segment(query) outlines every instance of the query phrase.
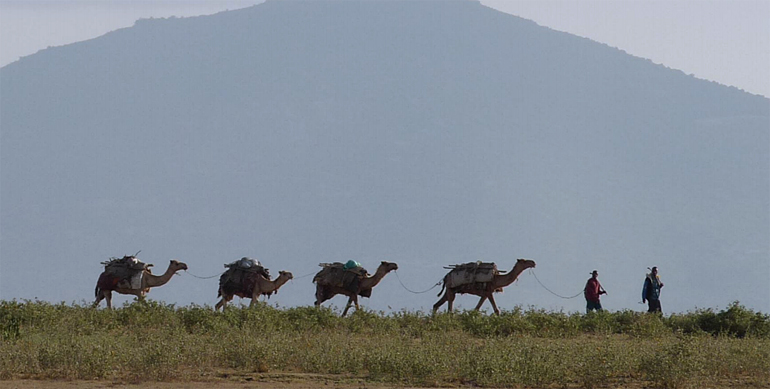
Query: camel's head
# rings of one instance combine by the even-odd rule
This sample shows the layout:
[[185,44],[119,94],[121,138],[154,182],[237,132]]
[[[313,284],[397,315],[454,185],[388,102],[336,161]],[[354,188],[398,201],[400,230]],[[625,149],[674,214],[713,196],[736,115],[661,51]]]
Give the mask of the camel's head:
[[291,272],[285,271],[279,271],[279,277],[284,277],[288,280],[294,279],[293,278],[293,276]]
[[186,270],[188,269],[188,266],[184,263],[173,259],[171,260],[170,261],[170,267],[173,271]]
[[517,263],[516,263],[515,267],[519,267],[523,270],[536,267],[536,265],[535,261],[526,259],[517,259]]
[[383,268],[388,272],[399,269],[398,268],[398,265],[395,263],[388,262],[386,261],[382,261],[380,267]]

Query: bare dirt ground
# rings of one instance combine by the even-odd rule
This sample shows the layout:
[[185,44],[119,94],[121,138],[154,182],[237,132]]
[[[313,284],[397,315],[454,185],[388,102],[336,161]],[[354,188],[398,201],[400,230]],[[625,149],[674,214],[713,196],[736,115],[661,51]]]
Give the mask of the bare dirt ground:
[[[223,373],[218,376],[199,381],[154,382],[155,381],[127,382],[104,380],[44,380],[24,379],[0,380],[0,389],[100,389],[104,388],[115,389],[206,389],[218,388],[229,389],[244,389],[248,388],[263,389],[269,388],[284,389],[314,389],[318,388],[355,389],[382,389],[389,388],[412,389],[428,389],[419,387],[408,387],[392,384],[373,383],[359,378],[336,375],[327,375],[292,373]],[[770,389],[770,382],[764,383],[750,378],[725,381],[698,386],[702,389],[720,389],[724,388],[743,389]],[[647,382],[625,382],[621,384],[612,384],[610,388],[639,389],[646,389],[650,387]],[[469,388],[477,386],[471,384],[442,386],[444,387]]]
[[[105,380],[47,380],[19,379],[0,381],[0,389],[92,389],[107,388],[114,389],[183,389],[210,389],[214,388],[233,389],[257,388],[300,389],[332,388],[347,389],[379,389],[392,388],[396,386],[369,382],[361,379],[343,376],[288,373],[224,373],[217,376],[198,381],[153,382],[149,381],[137,382],[124,382]],[[420,389],[418,388],[397,386],[406,389]]]

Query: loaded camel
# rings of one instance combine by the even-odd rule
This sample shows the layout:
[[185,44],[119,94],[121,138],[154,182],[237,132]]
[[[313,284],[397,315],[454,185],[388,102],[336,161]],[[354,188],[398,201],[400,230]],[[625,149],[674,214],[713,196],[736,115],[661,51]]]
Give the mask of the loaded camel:
[[448,301],[448,312],[452,312],[453,304],[456,294],[473,294],[481,297],[475,309],[477,312],[488,298],[496,314],[499,316],[500,312],[493,297],[493,293],[498,291],[514,282],[523,271],[529,268],[534,268],[536,265],[534,261],[523,259],[518,259],[512,270],[504,274],[494,274],[491,282],[466,284],[453,287],[447,287],[450,275],[448,273],[443,280],[442,290],[439,294],[443,293],[446,287],[446,293],[441,298],[433,307],[433,313],[435,314],[442,304]]
[[276,291],[284,284],[293,278],[292,272],[284,271],[280,271],[278,277],[273,281],[269,280],[259,273],[255,272],[246,272],[242,283],[238,284],[230,282],[226,282],[225,278],[220,278],[220,286],[218,292],[218,297],[223,297],[215,306],[215,311],[220,308],[224,311],[228,302],[232,300],[234,296],[238,296],[242,298],[251,298],[250,307],[253,307],[260,295],[269,295]]
[[348,302],[342,314],[344,318],[351,306],[355,306],[357,311],[359,309],[358,296],[369,297],[373,288],[391,271],[398,269],[398,264],[384,261],[382,261],[378,267],[374,275],[367,277],[363,277],[358,284],[357,290],[353,291],[336,285],[327,283],[321,276],[322,270],[313,278],[313,282],[316,283],[316,300],[314,304],[317,308],[325,301],[330,299],[339,293],[349,297]]
[[157,276],[152,274],[149,269],[142,270],[141,287],[137,289],[131,287],[130,281],[121,279],[105,271],[101,273],[96,285],[95,292],[96,301],[94,302],[93,307],[97,307],[102,300],[106,298],[107,304],[107,308],[111,310],[112,291],[122,294],[128,294],[133,295],[140,299],[144,299],[145,295],[149,292],[150,288],[162,286],[168,282],[177,271],[182,270],[187,270],[187,264],[175,260],[170,260],[170,264],[164,274]]

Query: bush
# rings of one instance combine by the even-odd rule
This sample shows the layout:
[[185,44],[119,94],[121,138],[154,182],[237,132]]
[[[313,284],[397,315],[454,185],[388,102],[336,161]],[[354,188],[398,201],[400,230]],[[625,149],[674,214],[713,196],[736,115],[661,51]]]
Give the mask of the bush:
[[252,308],[230,307],[224,314],[206,306],[177,307],[152,301],[128,303],[111,311],[82,306],[29,301],[0,301],[0,379],[23,377],[50,379],[172,380],[193,379],[231,369],[243,372],[289,371],[305,373],[357,375],[360,379],[379,381],[397,385],[522,387],[593,387],[622,386],[625,379],[644,379],[661,388],[691,386],[705,382],[717,387],[720,379],[740,378],[766,382],[770,377],[770,318],[735,304],[722,311],[701,310],[671,317],[629,311],[576,314],[517,308],[497,316],[472,311],[434,315],[404,311],[387,315],[362,309],[343,319],[331,309],[308,307],[281,309],[260,304]]
[[667,323],[672,329],[686,333],[706,333],[714,335],[724,335],[742,338],[748,336],[770,338],[770,315],[763,314],[746,308],[736,301],[716,314],[712,309],[703,309],[682,315],[671,315]]
[[770,335],[770,316],[755,312],[746,308],[735,301],[725,310],[720,311],[716,316],[719,324],[719,333],[723,333],[734,336],[743,337],[749,335],[761,337]]

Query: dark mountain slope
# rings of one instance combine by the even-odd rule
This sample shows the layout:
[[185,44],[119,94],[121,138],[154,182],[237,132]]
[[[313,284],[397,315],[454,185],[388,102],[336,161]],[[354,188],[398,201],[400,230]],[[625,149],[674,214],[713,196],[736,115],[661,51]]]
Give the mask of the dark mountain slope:
[[[0,69],[0,214],[1,241],[0,298],[89,299],[99,260],[143,249],[151,263],[178,256],[199,274],[219,272],[222,264],[245,255],[260,257],[272,270],[287,269],[298,275],[312,272],[318,262],[357,259],[373,269],[379,260],[399,261],[402,278],[419,288],[441,278],[443,264],[481,259],[513,264],[515,257],[536,258],[541,280],[580,291],[590,269],[599,268],[618,295],[614,308],[633,307],[645,267],[658,265],[670,280],[671,310],[725,304],[737,299],[767,311],[770,301],[751,292],[766,287],[770,241],[769,99],[692,77],[595,42],[551,30],[469,1],[336,1],[271,1],[251,8],[195,18],[147,20],[92,40],[42,51]],[[217,285],[184,277],[153,293],[152,297],[212,304]],[[54,286],[63,274],[35,272],[35,265],[64,258],[71,261],[64,275],[83,287],[53,286],[43,291],[15,281],[33,276]],[[516,292],[502,296],[501,304],[560,305],[524,276]],[[392,301],[372,300],[373,307],[429,306],[433,300],[417,301],[387,279],[381,287]],[[281,290],[285,305],[312,302],[311,282],[298,281]],[[732,293],[713,297],[711,279],[727,283]],[[729,260],[734,276],[725,282],[720,270]]]

